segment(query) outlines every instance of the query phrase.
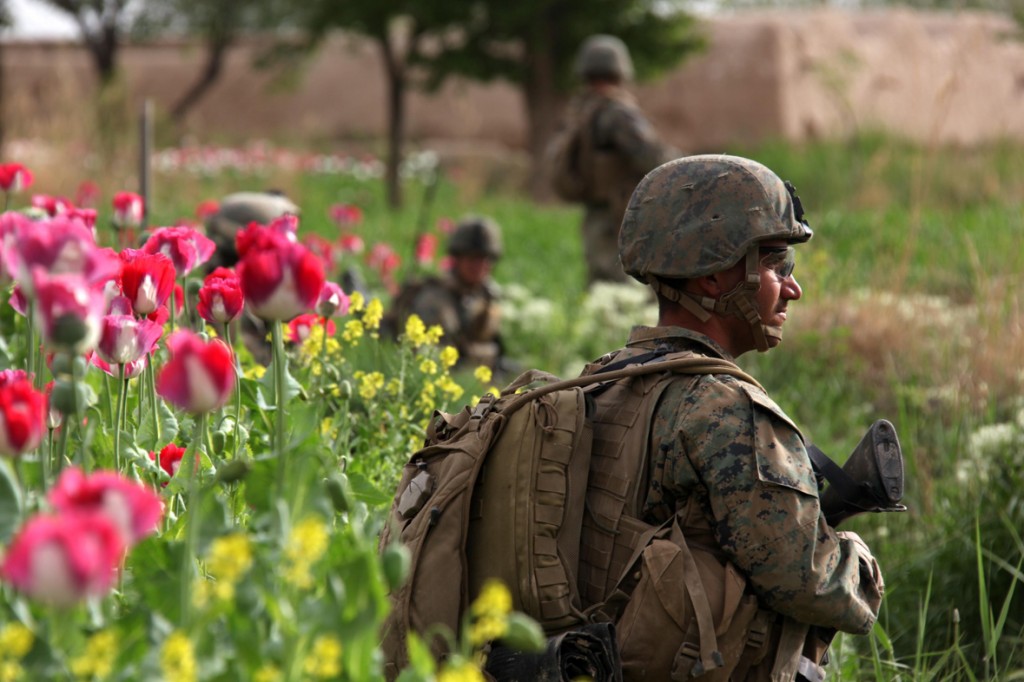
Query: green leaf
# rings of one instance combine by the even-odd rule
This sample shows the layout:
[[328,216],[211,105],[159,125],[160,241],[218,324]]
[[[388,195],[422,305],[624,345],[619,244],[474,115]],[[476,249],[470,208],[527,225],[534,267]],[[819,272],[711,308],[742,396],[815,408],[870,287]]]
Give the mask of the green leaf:
[[[284,373],[284,394],[283,399],[286,404],[303,392],[303,388],[299,382],[290,374],[287,361],[285,362]],[[272,405],[275,401],[274,372],[273,366],[271,365],[259,382],[265,392],[267,403]]]
[[157,420],[159,424],[159,439],[154,423],[152,408],[147,409],[144,413],[136,437],[138,446],[148,451],[157,451],[173,441],[177,437],[179,430],[179,424],[177,418],[164,400],[157,400]]
[[352,494],[355,499],[363,501],[368,506],[372,508],[383,508],[391,504],[394,493],[382,490],[376,486],[366,477],[359,473],[353,472],[348,474],[348,481]]
[[9,541],[18,527],[21,521],[22,496],[20,488],[12,472],[9,460],[3,459],[0,463],[0,544],[6,545]]

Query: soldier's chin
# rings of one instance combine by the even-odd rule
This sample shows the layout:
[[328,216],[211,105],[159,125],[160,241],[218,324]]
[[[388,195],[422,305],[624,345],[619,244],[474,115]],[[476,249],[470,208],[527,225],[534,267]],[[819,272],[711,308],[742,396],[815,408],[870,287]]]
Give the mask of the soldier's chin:
[[781,344],[783,336],[783,331],[781,326],[777,326],[761,325],[767,341],[768,349],[774,348]]

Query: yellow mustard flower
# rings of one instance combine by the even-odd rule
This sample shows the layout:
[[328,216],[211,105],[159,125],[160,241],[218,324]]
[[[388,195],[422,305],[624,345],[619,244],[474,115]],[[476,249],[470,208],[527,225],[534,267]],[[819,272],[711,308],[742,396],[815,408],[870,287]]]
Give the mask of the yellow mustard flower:
[[85,650],[82,655],[72,659],[70,665],[73,674],[78,678],[90,680],[96,678],[104,679],[112,673],[119,647],[116,634],[108,629],[96,633],[87,640]]
[[491,386],[486,392],[490,394],[496,398],[500,398],[501,394],[500,390],[495,386]]
[[484,384],[489,383],[492,378],[492,369],[484,365],[480,365],[474,371],[474,377],[480,382]]
[[452,346],[445,346],[440,353],[440,359],[443,366],[449,368],[455,365],[459,358],[458,350]]
[[364,295],[358,291],[354,291],[349,298],[349,314],[354,313],[361,312],[364,308],[366,304]]
[[33,646],[35,637],[31,630],[21,623],[13,622],[0,627],[0,657],[15,659],[20,659],[27,655]]
[[359,320],[349,320],[345,325],[342,333],[342,337],[345,342],[353,345],[357,344],[359,339],[363,337],[365,333],[365,328],[363,322]]
[[476,616],[491,614],[506,616],[512,611],[512,596],[507,586],[499,580],[489,579],[484,584],[478,596],[471,605],[471,613]]
[[381,322],[383,317],[384,311],[383,305],[380,299],[375,297],[370,300],[366,305],[366,309],[363,315],[363,322],[367,329],[375,330],[379,328]]
[[312,650],[304,660],[303,669],[306,674],[312,677],[320,679],[328,679],[336,677],[341,673],[341,663],[342,647],[341,643],[336,637],[329,635],[321,635],[314,640]]
[[418,348],[426,344],[428,340],[427,330],[426,326],[420,317],[415,314],[410,314],[406,321],[405,328],[405,337],[413,347]]
[[19,662],[10,660],[0,660],[0,682],[17,682],[24,679],[24,670]]
[[467,661],[462,662],[453,666],[446,665],[440,672],[436,682],[484,682],[484,678],[479,668],[471,662]]
[[435,324],[428,328],[426,334],[426,343],[429,345],[438,345],[443,335],[443,328],[439,325]]
[[174,631],[166,639],[161,650],[160,663],[166,682],[192,682],[196,680],[197,670],[194,649],[191,641],[187,635],[180,631]]
[[437,373],[439,369],[437,363],[433,359],[427,358],[423,358],[420,360],[419,367],[420,371],[424,374],[433,375]]
[[449,376],[443,376],[436,380],[437,388],[450,396],[452,400],[457,400],[464,394],[464,389],[459,385]]
[[251,365],[245,368],[243,376],[248,379],[259,380],[264,376],[267,368],[259,363],[252,363]]
[[310,516],[297,523],[291,531],[284,550],[285,560],[284,577],[286,581],[299,589],[310,589],[314,584],[312,567],[325,553],[329,544],[329,534],[326,524],[318,517]]
[[206,561],[206,566],[209,573],[220,581],[235,583],[252,567],[253,557],[250,541],[247,535],[243,533],[232,533],[212,540]]
[[278,667],[271,663],[264,663],[255,673],[253,677],[253,682],[280,682],[282,675],[281,671]]
[[380,372],[375,371],[367,373],[360,377],[359,394],[365,400],[372,400],[385,385],[385,380],[384,375]]
[[392,396],[396,396],[400,395],[402,388],[402,382],[397,377],[393,377],[388,380],[384,388],[385,393]]

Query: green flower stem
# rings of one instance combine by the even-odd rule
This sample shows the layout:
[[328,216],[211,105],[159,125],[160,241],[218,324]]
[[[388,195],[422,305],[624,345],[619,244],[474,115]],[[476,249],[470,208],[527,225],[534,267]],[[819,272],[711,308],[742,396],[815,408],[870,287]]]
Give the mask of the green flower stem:
[[320,351],[319,366],[320,371],[317,384],[318,393],[322,393],[326,374],[326,365],[328,338],[327,329],[328,318],[324,315],[321,320],[323,335]]
[[175,304],[176,294],[175,290],[172,286],[169,302],[170,324],[170,331],[172,332],[176,330],[176,306]]
[[288,489],[286,480],[288,471],[285,461],[284,453],[286,440],[285,433],[285,356],[281,320],[274,320],[271,327],[272,331],[274,384],[275,390],[275,419],[274,450],[278,460],[277,474],[278,498],[283,499],[285,493]]
[[153,422],[156,441],[158,447],[162,445],[162,437],[155,383],[155,369],[153,365],[151,356],[146,365],[145,371]]
[[105,372],[103,372],[103,379],[106,396],[107,423],[113,423],[115,417],[113,404],[111,398],[110,376]]
[[[27,321],[27,345],[26,372],[30,374],[34,372],[37,341],[35,337],[35,303],[34,298],[30,298],[28,302],[26,319]],[[33,377],[33,385],[38,387],[38,377]]]
[[117,409],[117,413],[114,426],[115,430],[114,439],[114,456],[115,470],[121,471],[120,450],[120,441],[122,428],[126,418],[127,398],[127,381],[125,375],[125,365],[122,363],[118,365],[119,369],[119,391]]
[[243,375],[243,369],[238,355],[235,351],[235,344],[232,333],[231,322],[224,323],[225,337],[228,345],[232,350],[235,359],[236,381],[234,400],[235,409],[233,431],[234,457],[237,458],[242,454],[239,446],[240,430],[241,402],[241,382]]
[[184,456],[183,466],[187,467],[188,485],[188,500],[184,513],[186,517],[186,544],[180,576],[180,605],[182,622],[187,629],[192,615],[192,581],[195,564],[195,556],[199,534],[199,511],[200,497],[199,474],[196,460],[198,452],[203,446],[205,433],[207,429],[207,413],[197,415],[194,434]]

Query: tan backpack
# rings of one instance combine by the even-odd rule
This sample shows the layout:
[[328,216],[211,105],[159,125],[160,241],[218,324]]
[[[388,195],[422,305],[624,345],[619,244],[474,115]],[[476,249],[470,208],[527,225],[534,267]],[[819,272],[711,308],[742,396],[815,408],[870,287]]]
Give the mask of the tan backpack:
[[[609,520],[620,547],[613,552],[598,551],[602,526],[584,518],[586,508],[609,509],[597,499],[612,491],[598,461],[592,461],[594,394],[608,386],[628,386],[630,382],[611,383],[642,375],[656,384],[675,374],[732,374],[757,385],[733,363],[716,359],[652,353],[607,366],[598,373],[563,381],[534,369],[522,375],[497,397],[487,395],[476,405],[453,414],[436,412],[423,448],[412,455],[404,470],[380,544],[381,551],[391,542],[404,542],[412,556],[409,580],[390,595],[392,609],[382,629],[386,677],[393,681],[408,661],[408,634],[418,632],[439,659],[450,649],[448,637],[459,633],[462,616],[486,579],[499,578],[512,592],[513,608],[534,617],[549,634],[560,633],[586,622],[616,621],[626,608],[629,595],[641,573],[632,568],[650,562],[651,549],[678,535],[671,527],[654,528],[623,516]],[[681,589],[678,597],[690,600],[683,611],[668,617],[687,620],[677,625],[699,631],[693,662],[714,668],[718,649],[714,631],[722,621],[722,603],[711,607],[695,571],[695,589]],[[616,412],[639,426],[653,408],[652,394],[626,391],[615,397]],[[620,463],[635,472],[643,466],[647,452],[632,452]],[[694,558],[684,544],[668,554],[693,564]],[[540,380],[548,383],[524,392],[517,391]],[[640,582],[641,591],[657,588]]]

